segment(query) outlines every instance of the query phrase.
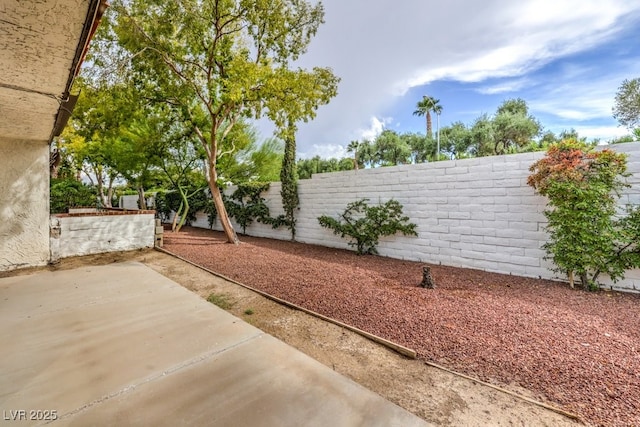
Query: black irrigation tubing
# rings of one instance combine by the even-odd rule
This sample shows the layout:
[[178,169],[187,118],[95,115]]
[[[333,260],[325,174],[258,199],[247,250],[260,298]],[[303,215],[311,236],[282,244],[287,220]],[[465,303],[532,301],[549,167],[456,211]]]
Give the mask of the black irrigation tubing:
[[[167,254],[196,267],[208,273],[218,277],[259,294],[264,297],[291,308],[301,311],[325,321],[332,323],[356,333],[412,359],[416,359],[417,355],[416,351],[362,330],[336,320],[269,294],[265,292],[242,283],[207,268],[189,260],[163,248],[156,246],[155,249],[163,253]],[[582,421],[579,416],[548,404],[522,395],[476,378],[457,372],[432,362],[427,361],[423,361],[426,365],[491,388],[527,402],[552,411],[575,420]]]

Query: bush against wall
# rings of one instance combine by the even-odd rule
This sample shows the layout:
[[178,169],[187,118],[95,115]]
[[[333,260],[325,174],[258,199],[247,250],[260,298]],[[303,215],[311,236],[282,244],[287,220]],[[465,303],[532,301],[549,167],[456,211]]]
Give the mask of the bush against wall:
[[350,239],[349,246],[355,246],[358,254],[376,254],[380,236],[393,235],[400,232],[406,235],[417,236],[416,224],[410,223],[408,216],[403,216],[402,205],[397,201],[392,199],[383,204],[375,206],[370,206],[367,199],[363,199],[349,203],[338,220],[328,216],[322,216],[317,219],[321,226],[333,230],[334,234],[339,235],[343,238],[347,235]]
[[173,205],[173,200],[174,196],[170,195],[170,191],[158,191],[155,196],[155,202],[156,216],[164,223],[168,221],[173,211],[172,207]]
[[52,178],[50,185],[50,213],[66,213],[70,207],[97,207],[98,200],[95,189],[86,185],[79,181],[74,179],[56,179]]
[[233,217],[238,224],[242,227],[242,233],[246,235],[246,227],[250,225],[254,220],[272,225],[273,220],[269,215],[269,209],[265,202],[265,199],[261,197],[261,193],[269,189],[270,183],[253,182],[240,184],[230,197],[225,197],[225,205],[230,217]]
[[[187,187],[181,189],[182,195],[179,190],[162,191],[158,191],[155,196],[155,207],[158,217],[164,222],[168,221],[174,213],[174,221],[171,228],[175,231],[180,231],[181,226],[185,224],[189,225],[196,220],[196,213],[200,211],[206,212],[209,216],[209,225],[211,229],[215,223],[216,213],[215,208],[206,188],[198,187]],[[187,203],[183,203],[186,197]],[[180,222],[178,225],[178,218]]]
[[626,155],[607,149],[598,151],[574,139],[563,141],[550,147],[545,157],[534,163],[530,168],[531,174],[526,182],[542,195],[548,197],[548,208],[544,213],[548,220],[547,230],[551,238],[543,247],[556,266],[556,270],[567,275],[573,288],[574,274],[578,276],[584,289],[597,289],[597,280],[600,274],[608,274],[614,282],[624,278],[625,271],[640,266],[640,206],[627,206],[626,212],[620,212],[618,206],[620,191],[628,186],[623,179],[627,174]]

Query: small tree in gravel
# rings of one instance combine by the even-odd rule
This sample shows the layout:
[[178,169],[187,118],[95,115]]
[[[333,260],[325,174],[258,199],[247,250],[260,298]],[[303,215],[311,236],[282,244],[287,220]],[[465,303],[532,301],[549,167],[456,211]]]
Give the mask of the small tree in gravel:
[[626,270],[640,266],[640,206],[627,206],[626,214],[621,213],[617,205],[621,190],[628,186],[623,179],[626,175],[626,155],[607,149],[596,151],[575,139],[563,141],[550,147],[545,157],[534,163],[530,168],[531,173],[527,182],[542,195],[548,197],[548,208],[544,213],[548,220],[547,228],[551,240],[543,246],[557,267],[556,271],[566,273],[573,288],[574,274],[579,277],[584,289],[597,289],[597,280],[600,274],[608,274],[614,282],[623,278]]
[[338,220],[328,216],[322,216],[318,218],[320,225],[333,230],[334,234],[339,235],[343,238],[347,236],[351,238],[348,244],[356,247],[358,255],[367,254],[378,254],[376,249],[380,237],[392,235],[400,232],[406,235],[417,236],[416,224],[410,223],[408,216],[403,216],[402,205],[397,201],[392,199],[383,204],[376,206],[369,206],[366,198],[358,201],[349,203]]

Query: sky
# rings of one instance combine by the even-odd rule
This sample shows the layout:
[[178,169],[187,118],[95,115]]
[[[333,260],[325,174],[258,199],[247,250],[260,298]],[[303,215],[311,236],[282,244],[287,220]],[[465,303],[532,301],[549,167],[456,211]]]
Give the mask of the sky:
[[[443,109],[440,119],[440,127],[459,121],[469,125],[484,112],[491,115],[505,99],[522,98],[545,129],[557,133],[574,128],[581,136],[606,140],[631,133],[611,116],[616,91],[624,80],[640,77],[640,0],[447,0],[438,2],[429,0],[323,0],[326,20],[297,65],[307,69],[316,66],[330,67],[341,80],[336,97],[327,105],[320,107],[314,121],[300,124],[297,140],[298,158],[348,156],[345,149],[351,140],[372,139],[385,128],[403,132],[425,132],[425,118],[412,115],[418,101],[426,94],[439,99]],[[264,121],[260,121],[257,128],[264,137],[269,137],[273,129]]]

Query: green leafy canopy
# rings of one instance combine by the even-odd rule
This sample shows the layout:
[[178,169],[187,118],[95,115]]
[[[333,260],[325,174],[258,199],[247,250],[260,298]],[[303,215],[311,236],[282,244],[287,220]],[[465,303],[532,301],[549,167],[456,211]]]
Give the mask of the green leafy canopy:
[[630,79],[624,80],[615,97],[615,101],[613,109],[613,116],[624,126],[631,130],[640,126],[640,78]]
[[130,53],[132,64],[140,70],[139,76],[156,97],[181,108],[206,152],[208,181],[221,224],[230,242],[238,242],[226,212],[218,184],[218,158],[232,153],[236,147],[223,144],[236,125],[241,119],[267,117],[275,124],[278,136],[284,139],[296,129],[288,124],[313,119],[318,108],[336,95],[339,80],[329,68],[315,67],[311,71],[290,66],[303,54],[323,21],[324,11],[321,3],[314,4],[301,0],[185,0],[177,2],[172,0],[116,0],[112,8],[118,15],[115,31],[123,48]]

